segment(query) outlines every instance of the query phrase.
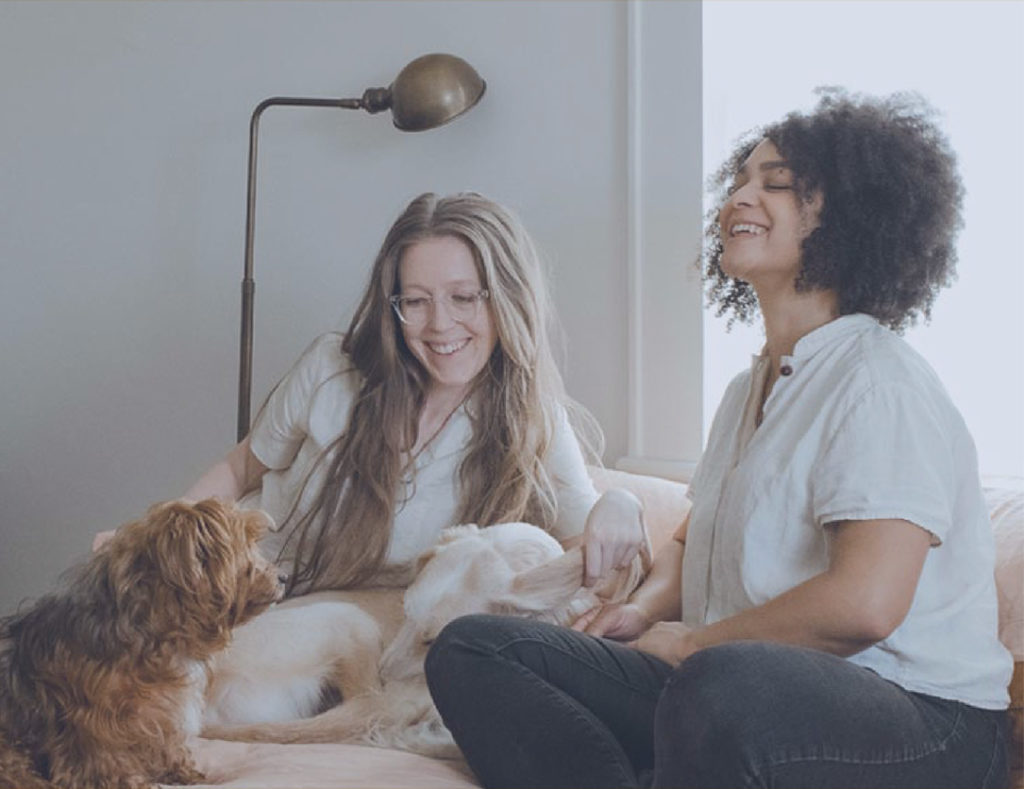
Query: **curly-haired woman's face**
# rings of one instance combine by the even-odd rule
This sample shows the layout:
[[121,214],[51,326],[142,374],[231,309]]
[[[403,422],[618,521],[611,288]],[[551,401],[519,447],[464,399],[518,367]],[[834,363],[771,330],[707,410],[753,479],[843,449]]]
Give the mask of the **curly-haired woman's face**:
[[801,243],[817,225],[821,202],[820,195],[810,204],[803,203],[797,193],[792,172],[775,145],[767,138],[757,145],[736,174],[727,199],[719,214],[719,222],[723,247],[721,266],[725,274],[746,282],[758,289],[791,288],[800,271]]

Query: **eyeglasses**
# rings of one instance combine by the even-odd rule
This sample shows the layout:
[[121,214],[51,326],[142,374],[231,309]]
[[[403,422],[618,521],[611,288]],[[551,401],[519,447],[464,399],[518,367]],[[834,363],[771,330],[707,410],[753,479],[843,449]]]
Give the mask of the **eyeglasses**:
[[[403,323],[417,328],[426,325],[437,302],[435,298],[427,296],[413,296],[393,295],[388,299],[397,316]],[[475,292],[466,292],[458,291],[446,294],[440,299],[444,304],[448,315],[456,322],[471,322],[478,316],[481,303],[489,298],[489,290],[483,289]]]

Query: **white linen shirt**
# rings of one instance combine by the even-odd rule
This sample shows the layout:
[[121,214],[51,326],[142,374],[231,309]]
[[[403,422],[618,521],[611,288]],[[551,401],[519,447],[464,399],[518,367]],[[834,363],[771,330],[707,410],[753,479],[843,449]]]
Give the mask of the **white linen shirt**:
[[[280,554],[289,533],[281,528],[299,497],[298,512],[306,512],[311,507],[322,485],[331,455],[317,465],[317,461],[347,427],[349,415],[361,385],[361,376],[341,350],[342,334],[329,332],[315,340],[270,396],[250,434],[251,451],[268,469],[259,489],[244,496],[240,503],[243,507],[263,509],[277,525],[264,539],[262,549],[290,571],[294,556]],[[391,542],[385,560],[385,567],[403,565],[433,547],[444,527],[454,525],[460,493],[458,469],[473,428],[464,403],[455,411],[441,431],[416,457],[414,470],[404,482],[400,500],[396,505]],[[588,513],[598,497],[565,410],[559,409],[560,417],[545,465],[556,486],[558,515],[551,534],[561,541],[582,533]]]
[[780,375],[764,405],[762,423],[756,427],[756,411],[770,363],[765,355],[755,357],[751,369],[734,378],[723,397],[689,492],[693,503],[683,562],[683,622],[698,628],[764,603],[828,568],[828,524],[846,520],[905,519],[928,531],[933,541],[909,613],[888,639],[848,658],[909,690],[992,709],[1006,708],[1012,659],[998,639],[993,539],[978,475],[975,446],[962,419],[930,366],[901,339],[866,315],[848,315],[815,330],[798,341],[791,356],[781,358]]

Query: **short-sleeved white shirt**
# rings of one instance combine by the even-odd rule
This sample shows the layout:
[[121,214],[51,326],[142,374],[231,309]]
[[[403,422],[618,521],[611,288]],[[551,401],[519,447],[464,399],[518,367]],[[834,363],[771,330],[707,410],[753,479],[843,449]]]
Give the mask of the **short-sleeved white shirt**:
[[765,402],[760,427],[754,422],[768,366],[767,357],[756,356],[751,369],[734,378],[723,397],[690,489],[693,504],[683,563],[683,621],[694,626],[709,624],[765,602],[827,569],[827,524],[844,520],[905,519],[929,531],[933,540],[912,605],[903,623],[885,640],[849,658],[910,690],[992,709],[1005,708],[1013,658],[998,640],[993,538],[979,480],[975,448],[966,426],[931,367],[900,338],[865,314],[841,317],[803,337],[781,362],[783,372]]
[[[263,477],[261,488],[243,497],[241,506],[264,509],[280,528],[298,499],[298,512],[308,512],[321,488],[331,455],[317,464],[323,454],[345,430],[362,378],[341,350],[342,334],[328,333],[316,339],[273,392],[250,434],[251,452],[270,469]],[[385,561],[387,566],[402,565],[433,547],[442,529],[454,524],[460,497],[459,467],[472,432],[470,419],[464,403],[415,460],[415,470],[406,478],[394,518],[392,538]],[[585,466],[583,456],[564,409],[559,409],[559,419],[545,466],[555,483],[558,511],[552,534],[561,541],[582,533],[588,513],[598,497]],[[287,531],[279,529],[266,536],[263,546],[268,555],[278,556],[288,537]],[[286,566],[295,558],[286,553],[280,558]]]

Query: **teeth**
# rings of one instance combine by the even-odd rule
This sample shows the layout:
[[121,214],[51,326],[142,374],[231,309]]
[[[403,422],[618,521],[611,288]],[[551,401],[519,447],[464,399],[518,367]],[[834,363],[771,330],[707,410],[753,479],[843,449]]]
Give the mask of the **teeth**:
[[755,235],[760,235],[766,232],[765,228],[758,225],[743,223],[739,223],[732,226],[730,233],[730,235],[735,236],[743,233],[747,233]]
[[432,352],[443,355],[450,355],[463,348],[469,342],[468,338],[463,340],[442,345],[428,344],[428,346]]

